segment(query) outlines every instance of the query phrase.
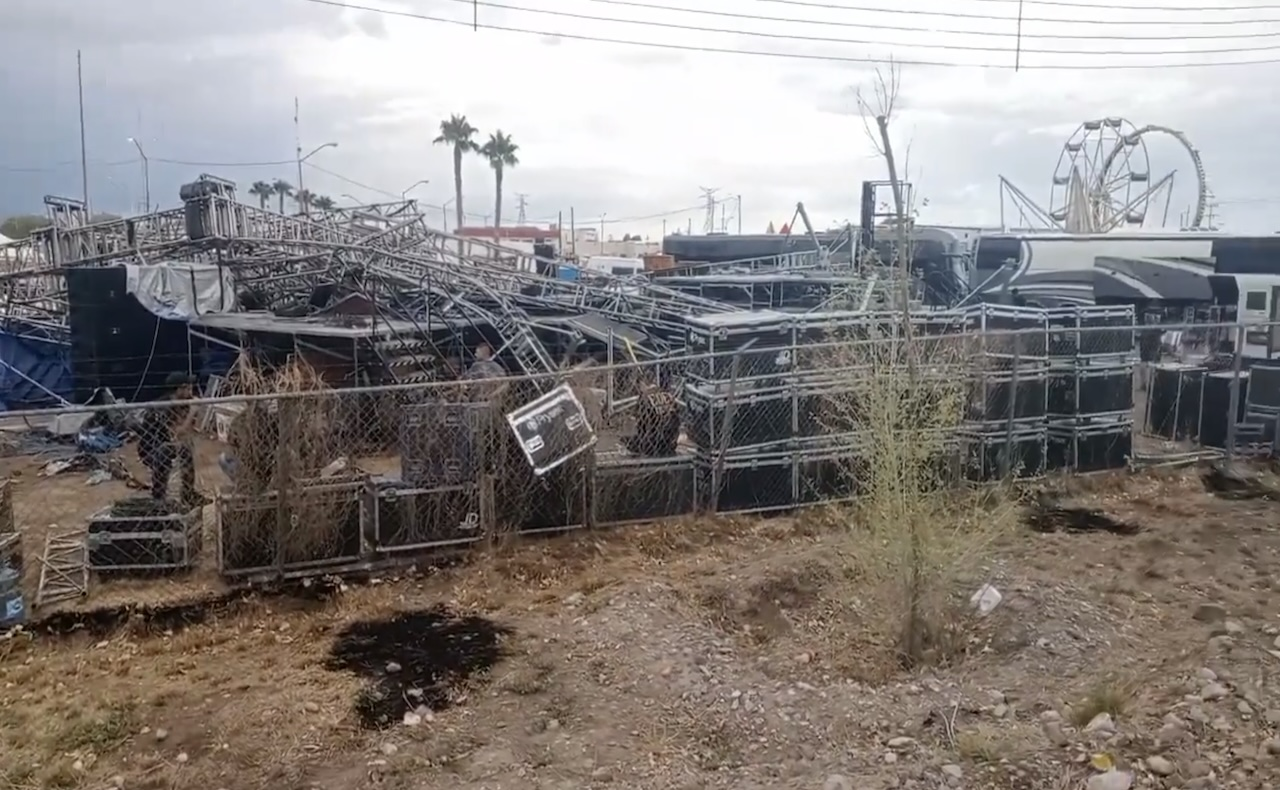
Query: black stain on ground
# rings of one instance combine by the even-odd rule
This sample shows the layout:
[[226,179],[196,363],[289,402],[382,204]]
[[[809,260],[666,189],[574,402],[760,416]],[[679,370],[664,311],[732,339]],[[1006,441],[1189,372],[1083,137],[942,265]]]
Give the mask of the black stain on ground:
[[406,713],[421,708],[437,711],[450,707],[455,700],[454,691],[458,685],[485,672],[503,659],[503,640],[512,633],[510,629],[480,616],[455,614],[443,606],[425,610],[402,612],[383,619],[361,621],[348,625],[338,636],[325,666],[329,670],[352,672],[367,679],[368,683],[357,695],[355,709],[362,726],[368,729],[381,729],[400,723]]

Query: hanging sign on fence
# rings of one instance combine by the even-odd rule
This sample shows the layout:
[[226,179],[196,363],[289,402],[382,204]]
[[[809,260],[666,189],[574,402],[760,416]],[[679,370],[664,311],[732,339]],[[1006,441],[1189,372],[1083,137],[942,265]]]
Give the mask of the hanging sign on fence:
[[581,403],[567,384],[563,384],[505,416],[511,426],[535,474],[541,476],[554,469],[593,446],[597,438]]

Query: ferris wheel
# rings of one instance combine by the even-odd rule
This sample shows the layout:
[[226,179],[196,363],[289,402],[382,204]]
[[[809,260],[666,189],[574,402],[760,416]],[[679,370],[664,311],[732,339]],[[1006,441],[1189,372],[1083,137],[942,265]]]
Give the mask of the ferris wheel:
[[1165,199],[1164,211],[1157,222],[1162,225],[1166,222],[1174,175],[1173,169],[1153,178],[1146,138],[1152,135],[1165,135],[1174,138],[1188,154],[1192,164],[1196,194],[1185,225],[1189,229],[1199,228],[1204,218],[1208,196],[1204,167],[1198,152],[1183,133],[1167,127],[1150,125],[1139,128],[1124,118],[1115,117],[1083,122],[1064,144],[1054,173],[1048,217],[1063,230],[1074,233],[1102,233],[1124,227],[1146,226],[1162,195]]

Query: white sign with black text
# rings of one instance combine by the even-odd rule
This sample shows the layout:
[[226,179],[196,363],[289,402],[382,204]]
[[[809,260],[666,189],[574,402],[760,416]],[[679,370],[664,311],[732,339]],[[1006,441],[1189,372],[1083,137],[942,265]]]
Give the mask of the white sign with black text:
[[506,418],[515,434],[525,455],[536,475],[543,475],[593,446],[597,438],[581,403],[567,384],[563,384],[531,402],[509,413]]

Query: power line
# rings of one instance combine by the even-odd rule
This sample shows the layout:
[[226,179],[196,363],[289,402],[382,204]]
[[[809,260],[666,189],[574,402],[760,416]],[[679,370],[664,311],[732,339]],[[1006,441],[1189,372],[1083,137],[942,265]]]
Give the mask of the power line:
[[[46,165],[33,167],[27,166],[12,166],[0,165],[0,172],[19,173],[44,173],[55,172],[60,169],[74,166],[79,167],[81,163],[77,161],[61,161]],[[91,160],[87,163],[95,168],[104,167],[116,167],[139,164],[141,160],[136,158],[128,160],[97,162]]]
[[[355,187],[399,201],[404,198],[400,195],[384,190],[356,180],[310,162],[304,162],[305,166]],[[666,218],[677,214],[681,214],[702,208],[701,204],[647,215],[611,218],[593,223],[609,225],[630,222],[638,222]],[[473,213],[464,211],[464,216],[471,219],[483,219],[491,215]],[[558,221],[557,217],[534,219],[534,223],[549,223]],[[437,210],[442,210],[442,206],[418,202],[418,205]]]
[[[769,40],[815,44],[875,45],[894,48],[993,53],[1063,55],[1094,55],[1114,57],[1133,57],[1236,54],[1260,52],[1280,52],[1278,45],[1230,47],[1217,49],[1195,49],[1168,51],[1134,52],[1018,47],[1012,44],[1006,45],[951,44],[944,43],[885,41],[871,38],[863,39],[793,34],[721,28],[671,22],[620,18],[528,7],[484,0],[448,0],[451,2],[530,14],[536,14],[567,19],[698,33],[724,34]],[[1168,36],[1163,41],[1172,40]]]
[[159,158],[151,157],[150,161],[154,163],[158,162],[171,165],[205,167],[262,167],[291,166],[296,164],[296,158],[283,160],[246,162],[221,162],[193,161]]
[[[303,162],[304,166],[329,176],[350,185],[388,198],[397,201],[404,201],[403,195],[378,188],[356,180],[310,162]],[[489,216],[463,211],[464,218],[479,219]],[[437,210],[444,210],[445,206],[419,202],[418,205]]]
[[[309,3],[435,23],[558,39],[678,51],[776,58],[804,61],[861,64],[883,64],[888,57],[825,55],[801,52],[782,52],[659,42],[578,34],[444,18],[413,12],[382,9],[339,0],[301,0]],[[1267,65],[1280,63],[1280,57],[1220,62],[1188,63],[1082,63],[1062,64],[966,63],[894,57],[894,62],[900,65],[929,67],[1059,71],[1138,70]],[[1198,54],[1194,53],[1168,53],[1169,54]]]
[[[150,164],[161,164],[177,166],[235,168],[291,166],[296,163],[296,159],[284,160],[236,162],[221,162],[182,160],[158,157],[148,157]],[[0,166],[0,172],[31,173],[53,172],[59,169],[80,165],[79,161],[61,161],[38,167],[14,166]],[[133,159],[101,162],[88,162],[95,167],[116,167],[139,164],[142,160],[138,158]]]
[[[1009,12],[1002,15],[979,13],[877,7],[838,4],[816,0],[757,0],[757,2],[835,11],[907,15],[915,17],[938,17],[958,19],[993,20],[1016,21],[1016,0],[1007,0],[1012,6]],[[1094,25],[1187,25],[1191,26],[1216,25],[1275,24],[1277,20],[1248,19],[1244,20],[1139,20],[1131,21],[1108,19],[1081,20],[1057,17],[1037,17],[1023,15],[1021,21]],[[1280,10],[1280,4],[1273,4],[1254,6],[1223,6],[1212,8],[1203,8],[1155,6],[1125,6],[1116,4],[1096,3],[1038,2],[1026,0],[1026,5],[1042,5],[1052,7],[1106,9],[1110,11],[1140,11],[1155,10],[1175,12],[1237,11]],[[980,0],[984,2],[994,2],[997,0]]]
[[[595,220],[593,224],[600,224],[611,225],[624,223],[648,221],[667,218],[677,215],[705,209],[705,203],[698,204],[652,214],[622,217],[607,217],[602,220]],[[549,223],[556,221],[557,217],[551,217],[533,220],[538,223],[545,222]]]
[[[926,29],[919,26],[837,20],[822,20],[689,8],[631,0],[585,0],[597,4],[614,6],[774,23],[791,24],[871,30],[876,30],[999,38],[1020,40],[1058,39],[1065,40],[1168,40],[1172,37],[1166,34],[1148,35],[1124,33],[1099,34],[1067,33],[1041,34],[1006,30],[980,30],[930,27]],[[1280,31],[1265,32],[1206,34],[1178,33],[1175,38],[1196,40],[1207,39],[1251,39],[1280,38]],[[1013,22],[1017,18],[992,16],[989,18]],[[986,0],[990,2],[1015,2],[1018,0]],[[1120,23],[1144,27],[1144,23]],[[1023,21],[1038,21],[1023,17]]]

